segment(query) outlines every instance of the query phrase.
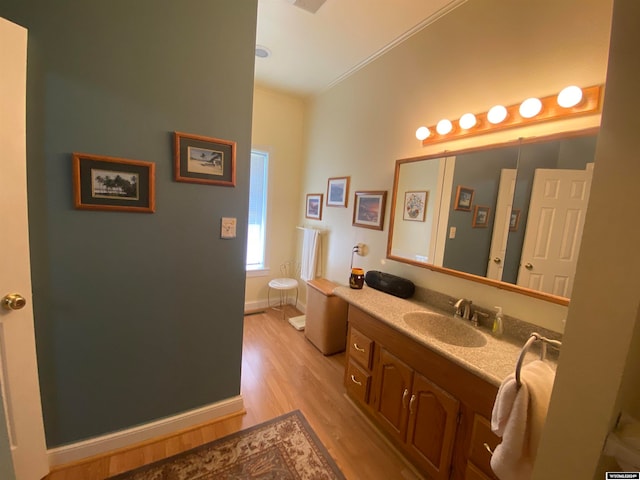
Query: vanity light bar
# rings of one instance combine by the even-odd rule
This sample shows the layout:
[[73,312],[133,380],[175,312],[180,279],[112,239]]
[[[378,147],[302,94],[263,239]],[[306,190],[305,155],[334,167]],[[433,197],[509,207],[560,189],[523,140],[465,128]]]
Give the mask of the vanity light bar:
[[[463,128],[458,121],[451,122],[452,128],[448,133],[440,134],[436,125],[428,127],[420,127],[416,133],[423,146],[494,132],[548,121],[558,120],[596,113],[601,110],[602,84],[582,89],[582,98],[577,105],[567,108],[561,107],[558,103],[558,95],[552,95],[539,99],[541,107],[537,114],[527,117],[520,113],[521,104],[517,104],[506,107],[506,117],[498,123],[491,123],[488,118],[489,112],[485,112],[475,115],[476,124],[467,129]],[[418,136],[418,131],[423,133]],[[531,99],[526,100],[532,103]]]

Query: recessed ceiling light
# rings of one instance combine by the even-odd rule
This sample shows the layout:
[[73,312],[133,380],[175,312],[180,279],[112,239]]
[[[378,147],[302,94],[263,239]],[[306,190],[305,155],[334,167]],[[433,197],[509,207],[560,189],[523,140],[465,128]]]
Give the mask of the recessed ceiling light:
[[271,51],[267,48],[263,46],[259,45],[256,45],[255,54],[256,57],[261,58],[266,58],[270,56],[271,55]]

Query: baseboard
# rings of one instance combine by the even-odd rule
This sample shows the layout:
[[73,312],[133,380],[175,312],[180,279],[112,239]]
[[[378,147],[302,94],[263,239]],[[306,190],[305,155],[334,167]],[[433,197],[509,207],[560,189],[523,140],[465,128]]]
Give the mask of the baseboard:
[[[261,311],[267,309],[268,305],[267,300],[256,300],[258,301],[245,302],[244,306],[244,310],[245,314],[249,314]],[[306,305],[299,300],[297,304],[297,309],[306,314]],[[272,298],[272,306],[274,302]]]
[[131,445],[165,435],[235,413],[244,411],[243,397],[239,395],[222,401],[166,418],[135,427],[79,442],[47,450],[48,459],[50,467],[75,462],[90,457],[126,447]]

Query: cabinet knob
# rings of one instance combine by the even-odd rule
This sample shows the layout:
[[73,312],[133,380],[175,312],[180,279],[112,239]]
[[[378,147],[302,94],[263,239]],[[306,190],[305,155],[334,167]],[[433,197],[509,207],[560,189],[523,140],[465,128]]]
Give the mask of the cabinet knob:
[[351,381],[357,385],[360,386],[362,386],[362,382],[360,382],[356,379],[354,375],[352,373],[351,377]]
[[353,348],[354,346],[355,350],[362,353],[366,351],[364,350],[366,349],[359,347],[357,343],[353,343]]

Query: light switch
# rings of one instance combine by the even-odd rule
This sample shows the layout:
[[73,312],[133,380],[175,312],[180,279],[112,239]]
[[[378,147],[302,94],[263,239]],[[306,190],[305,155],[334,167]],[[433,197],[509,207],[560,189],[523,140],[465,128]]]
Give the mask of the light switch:
[[456,235],[456,227],[452,227],[454,226],[450,227],[449,237],[450,239],[454,239]]
[[222,217],[221,222],[221,238],[236,238],[236,227],[237,219],[230,217]]

